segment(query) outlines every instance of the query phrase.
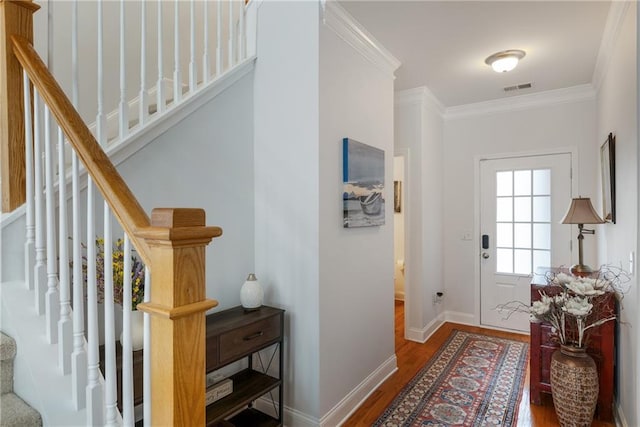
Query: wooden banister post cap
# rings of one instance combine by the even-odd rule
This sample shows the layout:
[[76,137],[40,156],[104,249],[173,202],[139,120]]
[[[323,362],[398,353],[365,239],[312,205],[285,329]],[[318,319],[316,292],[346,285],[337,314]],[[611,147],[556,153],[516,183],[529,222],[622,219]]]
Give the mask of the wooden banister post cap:
[[152,210],[151,219],[151,227],[157,227],[176,228],[205,226],[205,212],[203,209],[193,208],[156,208]]
[[154,208],[151,215],[150,227],[137,231],[136,235],[146,240],[149,245],[165,245],[170,244],[174,247],[183,246],[192,246],[200,244],[207,244],[214,238],[222,235],[222,229],[219,227],[205,226],[205,211],[202,209],[190,208]]

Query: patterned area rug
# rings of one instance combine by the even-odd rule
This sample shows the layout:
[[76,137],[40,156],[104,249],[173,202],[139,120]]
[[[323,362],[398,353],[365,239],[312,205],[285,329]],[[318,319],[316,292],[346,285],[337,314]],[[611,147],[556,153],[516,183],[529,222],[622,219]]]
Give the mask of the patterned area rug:
[[377,427],[410,426],[511,426],[516,424],[518,407],[521,399],[525,376],[528,350],[527,343],[461,331],[453,330],[447,341],[434,356],[403,389],[373,426]]

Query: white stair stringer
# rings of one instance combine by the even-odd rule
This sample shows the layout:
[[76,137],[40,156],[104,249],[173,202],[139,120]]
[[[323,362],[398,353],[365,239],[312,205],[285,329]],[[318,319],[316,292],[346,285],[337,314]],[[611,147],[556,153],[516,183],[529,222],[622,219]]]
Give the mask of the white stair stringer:
[[63,376],[57,364],[58,360],[57,345],[47,344],[44,316],[38,316],[33,306],[33,291],[28,290],[24,282],[18,281],[0,283],[1,305],[0,329],[15,339],[18,350],[14,363],[14,392],[41,414],[44,426],[79,426],[86,425],[86,410],[76,410],[71,399],[71,375]]

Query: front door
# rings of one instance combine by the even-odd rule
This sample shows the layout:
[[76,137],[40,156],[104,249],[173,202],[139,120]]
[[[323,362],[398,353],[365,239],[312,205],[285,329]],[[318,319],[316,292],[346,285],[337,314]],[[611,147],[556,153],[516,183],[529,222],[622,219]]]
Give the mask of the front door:
[[571,201],[571,153],[564,153],[486,160],[480,161],[480,225],[482,238],[480,248],[480,320],[482,325],[529,332],[529,315],[523,312],[511,313],[495,309],[499,305],[517,301],[523,302],[527,307],[530,303],[530,284],[532,275],[538,267],[569,265],[571,261],[571,226],[560,223]]

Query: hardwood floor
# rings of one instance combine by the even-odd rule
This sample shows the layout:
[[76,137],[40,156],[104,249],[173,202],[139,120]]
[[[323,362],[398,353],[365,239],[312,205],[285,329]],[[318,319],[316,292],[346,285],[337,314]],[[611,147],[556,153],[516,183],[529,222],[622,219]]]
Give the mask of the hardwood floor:
[[[506,338],[528,342],[530,338],[526,335],[498,331],[458,324],[446,323],[441,327],[423,344],[410,341],[404,339],[404,304],[400,301],[396,301],[395,308],[395,342],[398,370],[373,393],[347,421],[343,426],[371,426],[378,417],[407,383],[413,378],[418,371],[434,354],[446,340],[453,328],[473,332],[480,332]],[[517,425],[534,427],[559,426],[550,395],[545,397],[543,405],[539,406],[529,404],[529,374],[528,371],[522,399],[519,409]],[[616,424],[594,421],[591,427],[612,427]]]

